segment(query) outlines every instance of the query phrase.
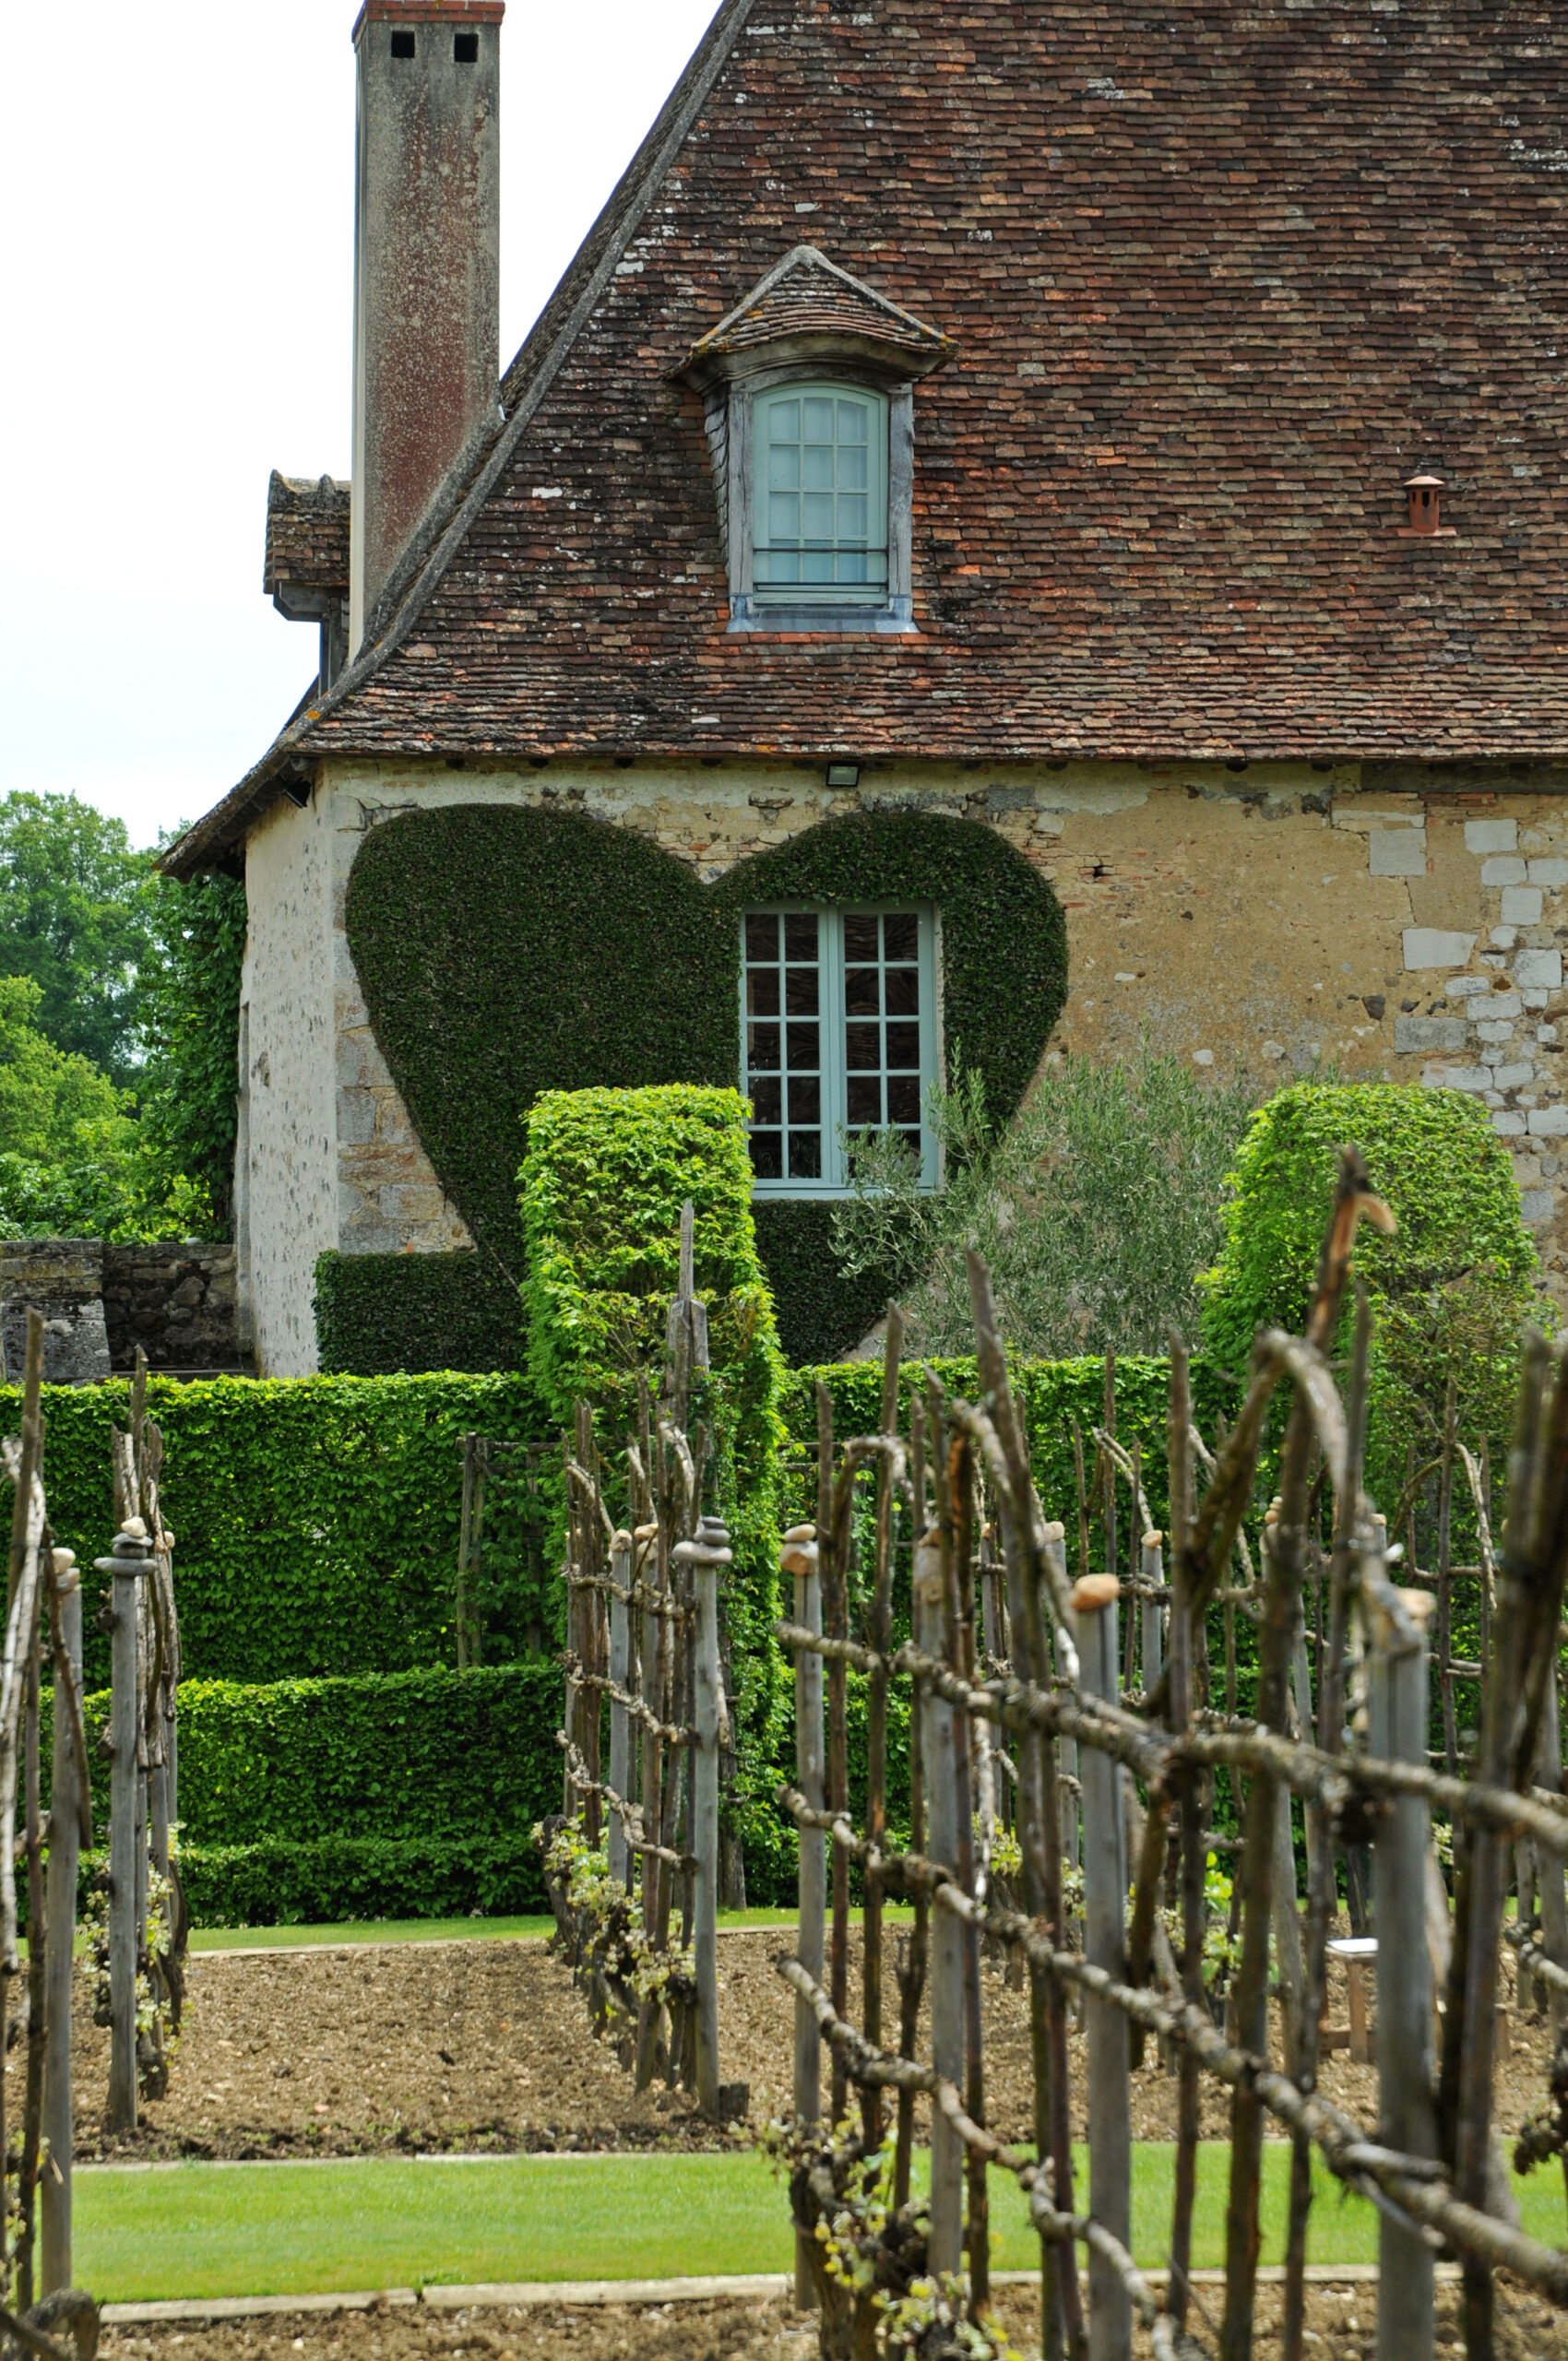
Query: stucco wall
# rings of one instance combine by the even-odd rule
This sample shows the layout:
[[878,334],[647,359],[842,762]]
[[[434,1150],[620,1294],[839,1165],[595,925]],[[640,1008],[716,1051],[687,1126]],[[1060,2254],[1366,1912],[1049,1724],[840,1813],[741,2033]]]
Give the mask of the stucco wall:
[[397,811],[464,801],[564,802],[649,835],[712,881],[737,860],[848,808],[920,803],[987,822],[1016,844],[1055,885],[1067,915],[1072,992],[1051,1050],[1118,1056],[1146,1037],[1214,1074],[1243,1068],[1263,1094],[1290,1074],[1330,1062],[1348,1076],[1443,1084],[1481,1094],[1508,1141],[1553,1292],[1568,1303],[1568,1111],[1562,1087],[1562,948],[1568,941],[1568,793],[1513,792],[1504,782],[1390,791],[1356,766],[1176,765],[1162,770],[1086,762],[1006,770],[925,766],[868,770],[853,794],[827,791],[820,769],[800,765],[552,765],[518,773],[406,765],[327,766],[313,815],[332,846],[330,903],[337,1037],[336,1153],[344,1251],[440,1251],[469,1240],[418,1143],[373,1038],[341,928],[346,880],[365,830]]
[[338,1241],[336,1074],[338,1048],[333,991],[334,923],[330,842],[317,799],[303,811],[285,800],[275,803],[251,834],[247,848],[248,935],[242,986],[244,1115],[241,1134],[246,1168],[238,1195],[247,1233],[238,1243],[257,1369],[265,1375],[307,1375],[317,1367],[312,1299],[315,1259]]

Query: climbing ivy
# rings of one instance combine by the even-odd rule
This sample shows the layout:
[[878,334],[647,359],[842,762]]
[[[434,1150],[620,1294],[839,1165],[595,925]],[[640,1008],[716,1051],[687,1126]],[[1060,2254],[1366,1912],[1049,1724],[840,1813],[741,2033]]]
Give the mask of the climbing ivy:
[[[739,915],[748,904],[797,899],[838,905],[914,899],[941,912],[944,1023],[948,1049],[984,1077],[987,1107],[1004,1121],[1016,1109],[1062,1008],[1067,979],[1064,922],[1053,892],[1019,851],[981,823],[925,812],[861,813],[828,821],[738,865],[713,887],[648,838],[556,804],[535,809],[477,803],[397,816],[368,834],[350,874],[346,916],[349,941],[377,1040],[438,1175],[486,1258],[515,1285],[523,1275],[523,1244],[514,1186],[523,1118],[540,1091],[690,1083],[733,1086],[739,1075]],[[840,1287],[816,1203],[774,1201],[760,1222],[787,1350],[803,1359],[852,1345],[885,1290],[869,1279]],[[332,1351],[336,1367],[386,1367],[385,1321],[336,1291]],[[499,1362],[513,1349],[503,1323],[486,1328],[482,1355]],[[416,1283],[386,1273],[387,1297]]]

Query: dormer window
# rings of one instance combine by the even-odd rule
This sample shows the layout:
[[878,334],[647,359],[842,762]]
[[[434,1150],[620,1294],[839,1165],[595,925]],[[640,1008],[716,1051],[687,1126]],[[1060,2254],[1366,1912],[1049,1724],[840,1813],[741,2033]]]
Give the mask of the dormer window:
[[887,400],[871,388],[819,383],[790,386],[755,398],[753,464],[761,481],[754,492],[753,591],[758,606],[818,601],[835,605],[885,605],[888,588]]
[[915,384],[953,355],[954,343],[808,247],[800,247],[769,272],[746,299],[694,348],[681,374],[703,392],[728,562],[731,632],[914,632],[911,557]]

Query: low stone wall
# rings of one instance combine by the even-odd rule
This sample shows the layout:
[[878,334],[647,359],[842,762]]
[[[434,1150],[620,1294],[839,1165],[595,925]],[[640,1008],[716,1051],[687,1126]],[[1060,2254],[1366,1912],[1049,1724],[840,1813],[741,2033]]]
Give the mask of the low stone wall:
[[50,1383],[88,1383],[133,1368],[138,1343],[154,1370],[196,1370],[241,1368],[236,1325],[236,1254],[232,1246],[174,1240],[107,1247],[98,1239],[0,1241],[0,1335],[6,1381],[19,1382],[25,1342],[25,1308],[33,1304],[45,1315],[44,1378]]
[[238,1367],[241,1363],[236,1327],[236,1252],[232,1245],[157,1241],[103,1249],[102,1293],[111,1362],[115,1371],[132,1369],[138,1342],[153,1369],[197,1370]]

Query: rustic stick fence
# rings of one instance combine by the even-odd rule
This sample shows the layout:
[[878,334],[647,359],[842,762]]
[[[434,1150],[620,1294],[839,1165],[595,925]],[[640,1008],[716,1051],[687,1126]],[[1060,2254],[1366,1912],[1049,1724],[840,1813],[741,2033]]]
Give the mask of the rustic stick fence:
[[[1387,1220],[1351,1155],[1345,1158],[1305,1335],[1261,1335],[1242,1410],[1217,1453],[1195,1444],[1182,1348],[1173,1342],[1169,1439],[1170,1552],[1150,1522],[1137,1458],[1114,1443],[1113,1371],[1098,1442],[1109,1566],[1087,1566],[1087,1485],[1079,1483],[1080,1576],[1069,1587],[1064,1535],[1038,1501],[983,1266],[970,1258],[982,1401],[956,1401],[930,1382],[908,1448],[889,1430],[835,1448],[823,1398],[817,1521],[785,1540],[797,1611],[778,1634],[796,1657],[799,1784],[778,1797],[802,1836],[797,1952],[777,1964],[796,1998],[795,2119],[777,2135],[790,2167],[801,2282],[817,2302],[828,2361],[890,2346],[956,2355],[989,2300],[988,2169],[1018,2180],[1040,2240],[1043,2353],[1123,2361],[1140,2322],[1164,2361],[1194,2337],[1191,2262],[1202,2075],[1231,2094],[1224,2305],[1211,2333],[1226,2361],[1250,2355],[1255,2333],[1263,2131],[1270,2118],[1292,2143],[1282,2348],[1302,2361],[1312,2152],[1379,2210],[1378,2361],[1431,2361],[1435,2253],[1458,2257],[1471,2361],[1491,2361],[1494,2275],[1501,2271],[1568,2309],[1568,2256],[1525,2234],[1498,2201],[1492,2058],[1503,1903],[1513,1846],[1527,1839],[1561,1900],[1568,1816],[1538,1775],[1568,1568],[1568,1352],[1529,1348],[1501,1548],[1477,1487],[1491,1620],[1475,1777],[1428,1764],[1428,1623],[1453,1596],[1445,1517],[1437,1584],[1420,1591],[1395,1585],[1386,1531],[1361,1484],[1370,1324],[1362,1304],[1348,1400],[1328,1371],[1359,1219]],[[1370,1850],[1377,1914],[1379,2121],[1366,2127],[1317,2091],[1337,1851]],[[1129,2070],[1148,2032],[1178,2059],[1178,2140],[1167,2288],[1158,2296],[1130,2253]],[[916,1535],[910,1643],[893,1652],[885,1624],[851,1639],[837,1595],[857,1471],[874,1460]],[[861,2024],[849,2022],[845,1969],[850,1864],[872,1890],[914,1902],[928,1929],[930,2063],[914,2056],[921,1995],[905,1986],[897,2050],[884,2042],[868,1935]],[[848,1813],[844,1721],[833,1692],[852,1667],[877,1695],[909,1683],[920,1749],[910,1844],[893,1848],[873,1769],[862,1831]],[[1019,1958],[1029,1978],[1034,2153],[1004,2148],[987,2128],[980,1943]],[[1203,1970],[1214,1776],[1224,1769],[1241,1809],[1235,1884],[1240,1950],[1227,2029],[1217,2023]],[[1224,1712],[1209,1707],[1208,1611],[1256,1623],[1256,1716],[1236,1714],[1232,1640]],[[1255,1577],[1241,1532],[1276,1391],[1289,1389],[1278,1480]],[[1434,1983],[1431,1818],[1449,1817],[1457,1865],[1452,1937]],[[992,1871],[996,1764],[1004,1759],[1022,1863],[1022,1909],[1005,1900]],[[1525,2130],[1520,2152],[1568,2156],[1568,2043],[1553,2072],[1554,2112]],[[1305,1591],[1327,1572],[1315,1721],[1302,1640]],[[908,2160],[915,2103],[931,2109],[930,2203],[911,2205]],[[1568,1999],[1568,1963],[1522,1925],[1519,1965]],[[1071,2092],[1066,2011],[1081,2004],[1089,2048],[1086,2093]],[[1080,1832],[1083,1922],[1074,1941],[1063,1870],[1067,1828]],[[1116,1480],[1128,1482],[1137,1552],[1126,1577],[1116,1565]],[[1087,2109],[1090,2159],[1087,2210],[1077,2207],[1069,2127]],[[986,1661],[976,1666],[973,1606],[999,1539],[1003,1596],[983,1600]],[[1304,1926],[1296,1900],[1291,1799],[1302,1806],[1310,1870]],[[1336,1536],[1325,1570],[1314,1561],[1315,1501],[1327,1492]],[[1270,1951],[1286,2000],[1279,2063],[1270,2055]],[[1345,1708],[1359,1651],[1366,1728],[1347,1745]],[[886,2155],[880,2112],[883,2091],[898,2093],[898,2136]],[[837,2088],[825,2122],[819,2073],[826,2038]],[[1071,2249],[1087,2248],[1087,2319]],[[849,2083],[861,2094],[858,2126],[837,2098]],[[1450,1418],[1445,1465],[1463,1465]]]
[[[723,1768],[733,1750],[722,1663],[719,1577],[731,1560],[727,1529],[701,1507],[710,1439],[693,1411],[708,1362],[706,1311],[694,1288],[692,1208],[683,1211],[680,1284],[670,1311],[665,1395],[657,1406],[643,1384],[636,1436],[626,1450],[616,1489],[631,1522],[618,1525],[606,1501],[608,1469],[597,1447],[590,1410],[579,1403],[564,1452],[567,1516],[565,1693],[563,1810],[539,1831],[560,1941],[587,1991],[596,2027],[616,2039],[641,2091],[659,2076],[695,2094],[700,2111],[716,2121],[746,2112],[747,2089],[721,2082],[716,1933],[721,1873],[720,1793]],[[606,1705],[610,1736],[608,1774],[602,1755]]]

